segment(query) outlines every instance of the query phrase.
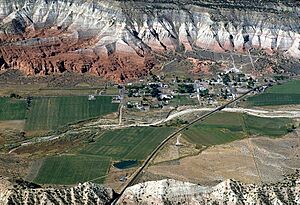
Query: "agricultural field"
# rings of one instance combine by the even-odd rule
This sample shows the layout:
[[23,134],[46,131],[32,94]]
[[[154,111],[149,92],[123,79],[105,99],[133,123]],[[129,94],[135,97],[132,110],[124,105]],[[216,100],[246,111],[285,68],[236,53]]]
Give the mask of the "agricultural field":
[[283,105],[287,105],[300,104],[300,80],[294,80],[289,82],[288,82],[281,85],[276,85],[266,90],[266,92],[252,97],[248,98],[248,104],[254,106],[262,106]]
[[87,96],[69,96],[67,97],[34,97],[27,117],[25,129],[28,131],[45,130],[51,130],[68,124],[101,116],[115,112],[118,110],[118,104],[114,103],[111,103],[112,98],[108,96],[97,96],[95,100],[91,100],[89,101]]
[[198,105],[199,103],[197,99],[198,98],[191,98],[187,95],[179,96],[181,95],[177,95],[171,100],[170,101],[170,105],[176,106],[189,105]]
[[174,128],[166,127],[134,127],[130,128],[126,128],[121,130],[115,130],[106,132],[93,143],[87,146],[79,152],[82,154],[97,155],[97,156],[110,157],[114,160],[143,160],[168,136],[174,131]]
[[207,119],[202,123],[194,125],[184,132],[183,135],[189,142],[193,143],[207,146],[227,143],[235,140],[242,139],[248,136],[259,135],[267,136],[272,137],[278,137],[283,135],[287,133],[289,128],[292,126],[292,120],[285,118],[265,118],[257,117],[239,113],[218,113]]
[[110,165],[114,161],[131,160],[144,160],[159,144],[164,139],[174,130],[173,128],[153,127],[134,127],[120,130],[115,130],[106,132],[94,141],[90,143],[85,147],[80,150],[78,154],[74,155],[65,155],[49,157],[45,159],[34,181],[34,182],[42,184],[73,184],[90,180],[96,183],[103,183],[109,170]]
[[18,99],[6,97],[0,97],[0,121],[11,120],[20,120],[25,119],[26,109],[26,100],[22,99]]
[[98,183],[103,183],[104,179],[108,172],[110,164],[110,160],[111,159],[97,156],[89,156],[79,155],[75,156],[67,155],[61,155],[63,156],[58,156],[46,158],[41,167],[36,178],[35,177],[34,182],[42,184],[62,184],[66,185],[71,184],[75,184],[81,182],[85,182],[91,180]]

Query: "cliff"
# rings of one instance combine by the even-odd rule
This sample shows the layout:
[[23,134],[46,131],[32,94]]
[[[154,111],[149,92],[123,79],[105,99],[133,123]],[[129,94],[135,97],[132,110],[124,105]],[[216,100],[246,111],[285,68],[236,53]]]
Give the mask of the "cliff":
[[29,205],[38,204],[92,204],[103,205],[110,204],[111,200],[114,196],[114,193],[112,189],[103,187],[104,186],[91,183],[86,183],[80,184],[76,186],[71,187],[51,188],[42,188],[38,185],[21,180],[11,181],[5,178],[0,178],[0,205],[19,204]]
[[[283,181],[273,184],[266,184],[260,185],[246,184],[233,180],[226,180],[215,186],[211,187],[205,187],[195,184],[168,179],[157,181],[151,181],[135,185],[126,189],[122,196],[115,204],[134,205],[154,204],[158,205],[169,204],[211,205],[222,204],[234,205],[243,204],[247,205],[284,204],[300,204],[300,183],[299,172],[294,175],[287,176]],[[13,204],[70,204],[109,204],[114,200],[116,196],[112,189],[97,184],[89,183],[85,183],[74,186],[55,188],[43,188],[38,185],[21,180],[9,180],[6,178],[0,178],[0,205]]]
[[194,184],[186,182],[182,182],[169,179],[158,181],[152,181],[138,184],[128,188],[119,200],[118,204],[136,205],[151,204],[179,204],[202,205],[214,205],[223,204],[234,205],[243,204],[248,205],[253,204],[257,205],[274,204],[300,204],[300,183],[299,178],[290,178],[281,183],[270,185],[264,185],[260,186],[252,184],[244,184],[234,180],[227,180],[213,187],[204,187]]
[[194,51],[200,48],[220,52],[245,52],[251,48],[264,50],[268,53],[278,53],[295,58],[300,59],[300,30],[299,26],[300,3],[296,1],[270,1],[266,2],[257,0],[252,1],[244,0],[235,1],[221,0],[214,1],[208,0],[179,0],[175,1],[169,0],[136,1],[114,0],[110,1],[99,0],[0,0],[0,68],[5,69],[11,68],[20,69],[29,75],[46,75],[52,73],[60,73],[66,70],[83,73],[87,72],[118,81],[140,77],[148,73],[156,62],[155,54],[167,51],[175,51],[181,53],[188,51]]

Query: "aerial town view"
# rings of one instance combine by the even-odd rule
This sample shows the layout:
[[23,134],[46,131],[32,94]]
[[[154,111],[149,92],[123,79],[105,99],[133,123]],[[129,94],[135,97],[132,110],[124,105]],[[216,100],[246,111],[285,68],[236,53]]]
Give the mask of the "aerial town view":
[[0,205],[82,205],[295,205],[300,203],[300,1],[294,0],[104,0],[0,0]]

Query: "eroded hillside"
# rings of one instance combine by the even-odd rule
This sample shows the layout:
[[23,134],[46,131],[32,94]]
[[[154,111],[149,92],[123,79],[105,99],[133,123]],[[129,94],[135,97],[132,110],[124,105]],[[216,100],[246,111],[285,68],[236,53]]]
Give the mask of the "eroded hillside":
[[287,57],[300,58],[299,44],[300,40],[299,27],[299,3],[295,1],[270,2],[266,3],[258,1],[239,1],[234,3],[225,0],[213,1],[195,1],[191,0],[169,1],[93,1],[71,0],[48,1],[44,0],[24,0],[20,1],[0,1],[0,22],[1,26],[0,65],[2,69],[13,68],[20,69],[30,75],[37,74],[41,75],[71,71],[83,73],[87,72],[118,81],[137,78],[147,74],[161,60],[155,57],[156,53],[166,54],[166,51],[174,51],[181,53],[196,52],[200,49],[211,50],[215,52],[246,52],[250,49],[261,50],[268,54],[277,53]]

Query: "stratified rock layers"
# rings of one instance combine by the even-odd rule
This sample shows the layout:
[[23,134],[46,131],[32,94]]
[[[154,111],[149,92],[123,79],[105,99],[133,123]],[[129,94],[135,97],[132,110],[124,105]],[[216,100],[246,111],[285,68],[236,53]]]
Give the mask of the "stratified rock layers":
[[279,183],[276,185],[267,185],[259,186],[251,184],[247,185],[234,180],[227,180],[213,187],[204,187],[194,184],[186,182],[182,182],[169,179],[158,181],[152,181],[132,186],[127,189],[119,200],[118,204],[134,205],[141,204],[179,204],[202,205],[218,205],[224,204],[233,205],[244,204],[248,205],[279,204],[300,204],[300,184],[299,179],[295,178],[293,179],[287,180],[283,183]]
[[286,176],[284,180],[275,184],[266,184],[260,185],[248,184],[244,184],[234,180],[226,180],[215,186],[211,187],[205,187],[195,184],[168,179],[157,181],[151,181],[135,185],[126,189],[117,201],[115,192],[111,189],[100,185],[88,182],[74,186],[55,188],[43,188],[36,184],[20,180],[10,180],[7,178],[0,178],[0,204],[22,204],[26,205],[45,204],[90,204],[105,205],[111,204],[114,200],[115,204],[138,205],[154,204],[158,205],[171,204],[210,205],[224,204],[233,205],[243,204],[248,205],[283,204],[300,204],[300,183],[299,172],[293,175]]
[[241,0],[233,4],[226,1],[199,1],[187,0],[173,1],[169,0],[159,1],[155,0],[150,3],[141,1],[113,1],[99,0],[95,1],[73,0],[0,0],[0,67],[4,69],[11,68],[22,69],[27,75],[38,74],[60,73],[67,70],[84,73],[88,72],[114,80],[120,81],[130,78],[137,78],[148,73],[155,63],[154,52],[164,52],[165,50],[182,51],[202,48],[222,52],[226,51],[243,52],[250,48],[256,48],[263,49],[269,52],[280,52],[295,58],[300,58],[300,37],[299,18],[300,8],[297,2],[289,1],[265,4],[253,1]]
[[22,204],[26,205],[43,204],[87,204],[104,205],[109,204],[114,197],[114,191],[101,185],[90,183],[86,183],[80,184],[76,186],[71,187],[53,188],[42,188],[35,184],[29,183],[25,181],[19,180],[15,182],[11,182],[4,178],[0,178],[0,205],[13,204]]

